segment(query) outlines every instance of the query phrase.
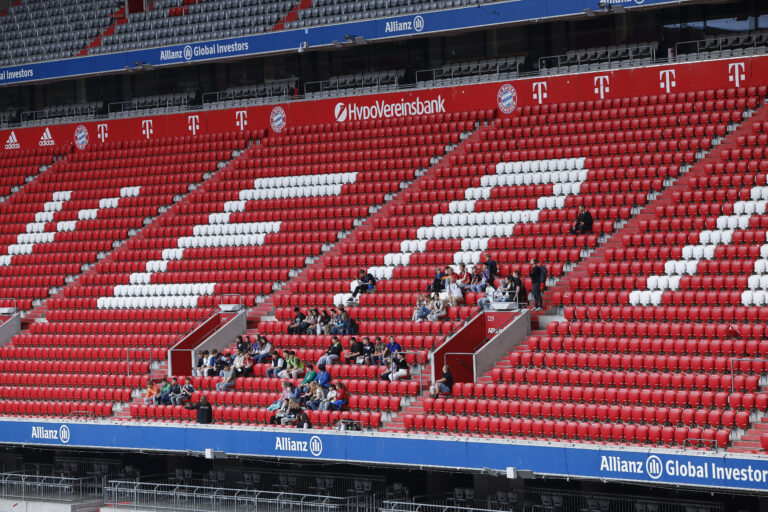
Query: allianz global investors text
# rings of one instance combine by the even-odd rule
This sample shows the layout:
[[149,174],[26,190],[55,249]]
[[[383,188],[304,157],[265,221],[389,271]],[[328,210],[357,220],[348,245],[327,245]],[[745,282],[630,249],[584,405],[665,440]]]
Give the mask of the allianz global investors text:
[[733,467],[726,467],[713,462],[694,463],[689,461],[683,462],[673,459],[668,460],[664,462],[662,471],[662,466],[650,462],[651,460],[658,461],[657,457],[650,457],[648,461],[626,459],[616,456],[601,456],[600,471],[604,472],[642,475],[646,474],[655,480],[663,476],[718,480],[728,482],[741,481],[745,482],[768,483],[768,470],[762,469],[756,469],[749,465],[743,468]]

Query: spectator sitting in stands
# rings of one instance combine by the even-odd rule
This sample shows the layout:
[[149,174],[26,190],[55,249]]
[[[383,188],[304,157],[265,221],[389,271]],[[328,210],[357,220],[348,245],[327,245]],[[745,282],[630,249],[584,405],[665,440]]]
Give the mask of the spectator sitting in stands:
[[385,356],[390,356],[402,350],[402,348],[393,335],[390,335],[387,342],[386,347]]
[[238,349],[237,350],[236,354],[231,366],[234,370],[237,376],[243,376],[244,369],[245,365],[245,354],[242,350]]
[[309,417],[305,411],[300,411],[296,418],[296,427],[303,429],[309,429],[313,428]]
[[435,273],[435,275],[431,284],[427,286],[426,290],[428,293],[432,293],[437,294],[443,291],[443,287],[444,283],[443,279],[445,276],[443,268],[437,267]]
[[217,349],[213,349],[208,355],[200,372],[202,376],[216,376],[216,367],[219,357]]
[[171,385],[165,377],[160,381],[160,388],[157,394],[154,398],[155,404],[161,404],[161,399],[170,391]]
[[326,389],[329,387],[331,380],[330,374],[327,371],[325,365],[318,365],[318,369],[319,371],[315,380],[318,385]]
[[238,335],[236,339],[236,347],[239,352],[244,354],[248,352],[250,348],[250,343],[248,335],[242,336],[244,335]]
[[327,334],[341,334],[340,331],[346,328],[345,323],[345,311],[343,307],[344,306],[340,306],[337,313],[334,316],[331,322],[330,322]]
[[491,302],[509,302],[515,299],[515,297],[512,282],[509,276],[502,280],[498,287],[489,294],[478,300],[478,304],[483,310],[487,310],[490,306]]
[[255,364],[263,364],[271,358],[272,353],[274,349],[273,345],[268,340],[266,337],[261,336],[259,342],[259,349],[257,353],[254,357]]
[[466,267],[464,263],[460,263],[458,272],[454,276],[455,283],[460,286],[463,291],[471,280],[471,274],[470,270]]
[[306,314],[302,313],[298,306],[294,307],[295,318],[293,322],[288,326],[287,331],[288,334],[303,334],[306,328],[306,325],[304,321],[306,318]]
[[408,364],[403,354],[397,351],[390,359],[387,371],[381,374],[382,380],[388,380],[392,382],[405,378],[408,374]]
[[355,301],[357,300],[357,295],[361,293],[367,293],[375,291],[376,280],[370,273],[366,273],[366,270],[361,269],[358,274],[357,285],[354,289],[352,295],[352,300]]
[[447,312],[444,302],[439,298],[435,298],[432,302],[431,306],[430,313],[427,317],[428,321],[437,321],[441,319],[446,316]]
[[477,293],[484,293],[488,284],[488,278],[491,276],[487,268],[485,268],[483,264],[477,264],[477,276],[473,279],[473,283],[470,287],[471,291]]
[[448,365],[444,364],[442,369],[443,375],[441,378],[436,380],[434,384],[430,388],[430,396],[433,398],[437,398],[440,393],[448,394],[452,393],[453,379],[452,375],[450,373],[450,369]]
[[312,363],[305,363],[306,373],[303,380],[302,379],[301,385],[304,386],[314,381],[317,376],[317,372],[315,371]]
[[302,387],[302,392],[298,401],[302,404],[308,406],[308,404],[313,398],[316,393],[318,386],[317,382],[311,382],[307,385]]
[[362,350],[363,344],[354,337],[350,338],[350,346],[349,350],[346,355],[346,364],[360,364],[357,359],[362,357]]
[[582,234],[591,233],[593,228],[593,219],[591,213],[587,211],[584,205],[579,205],[579,212],[574,226],[571,230],[571,234]]
[[155,383],[151,378],[147,380],[146,390],[146,394],[144,398],[144,404],[155,404],[155,398],[159,391],[157,383]]
[[286,365],[285,369],[278,373],[279,378],[291,378],[295,379],[301,377],[305,372],[304,362],[296,355],[294,351],[288,351],[285,359]]
[[209,353],[207,350],[203,350],[201,354],[199,355],[196,366],[192,370],[193,376],[205,376],[205,371],[208,359],[209,359]]
[[319,406],[319,410],[323,411],[332,410],[332,404],[334,400],[336,400],[337,391],[336,388],[336,384],[331,383],[329,389]]
[[463,292],[460,286],[455,281],[454,276],[448,276],[446,283],[446,299],[451,306],[457,306],[465,303]]
[[219,353],[219,357],[216,361],[215,368],[216,372],[215,374],[222,377],[224,372],[229,370],[231,366],[230,363],[231,362],[230,358],[226,356],[222,353]]
[[427,296],[419,295],[417,301],[412,317],[412,321],[417,322],[425,321],[430,311],[430,300]]
[[215,387],[217,391],[228,391],[234,389],[235,385],[236,377],[236,373],[234,369],[228,369],[230,370],[225,370],[221,381],[217,383]]
[[374,347],[369,338],[367,337],[363,337],[363,342],[361,355],[362,357],[362,363],[357,364],[364,364],[369,365],[373,364],[373,357]]
[[237,375],[239,376],[248,377],[253,376],[254,372],[254,360],[252,356],[248,353],[246,353],[244,358],[244,362],[242,370],[242,375]]
[[287,425],[293,422],[298,414],[302,410],[300,405],[294,398],[285,399],[275,415],[270,418],[270,424],[277,425]]
[[375,337],[374,351],[372,356],[372,360],[374,364],[380,365],[384,364],[385,359],[387,355],[388,351],[385,345],[379,336]]
[[186,409],[196,409],[197,411],[196,420],[198,424],[210,424],[212,421],[212,405],[208,402],[207,397],[203,395],[200,400],[197,404],[191,403],[185,406]]
[[303,323],[305,326],[304,330],[300,334],[315,334],[317,330],[317,326],[319,321],[320,316],[318,310],[315,308],[310,308],[305,319]]
[[192,383],[192,378],[190,377],[186,379],[184,386],[181,386],[181,391],[179,395],[175,396],[172,400],[173,405],[182,405],[186,402],[190,401],[195,390]]
[[159,399],[159,403],[165,405],[173,405],[173,398],[181,394],[181,388],[176,377],[173,377],[171,383],[167,392],[161,395]]
[[462,286],[463,291],[473,291],[474,286],[480,283],[482,279],[482,277],[480,269],[480,265],[468,268],[468,278],[466,282]]
[[335,400],[331,403],[330,410],[336,410],[341,411],[347,406],[349,399],[349,393],[343,383],[341,381],[337,384]]
[[325,366],[333,364],[340,359],[341,353],[343,349],[340,341],[338,336],[333,336],[331,346],[327,350],[323,356],[321,356],[317,362],[318,366]]
[[271,367],[266,370],[266,378],[278,378],[279,373],[286,369],[286,365],[285,356],[287,356],[287,351],[282,358],[276,348],[273,352],[271,360]]
[[314,383],[315,387],[311,397],[307,401],[308,407],[312,410],[318,410],[325,399],[327,391],[323,386]]
[[331,329],[331,335],[351,335],[356,334],[357,328],[357,324],[349,315],[345,310],[341,314],[340,322]]
[[293,384],[286,380],[281,382],[282,390],[280,396],[266,409],[269,411],[275,411],[281,408],[287,400],[293,397],[295,390]]
[[321,335],[325,333],[327,326],[331,323],[332,319],[327,310],[323,309],[318,320],[316,334]]

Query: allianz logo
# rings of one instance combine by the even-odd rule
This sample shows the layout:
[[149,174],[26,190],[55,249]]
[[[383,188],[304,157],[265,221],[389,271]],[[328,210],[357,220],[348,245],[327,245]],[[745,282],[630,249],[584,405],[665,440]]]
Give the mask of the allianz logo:
[[385,23],[385,33],[391,33],[411,31],[420,32],[425,28],[425,22],[422,16],[418,15],[411,20],[407,21],[392,20]]
[[58,429],[41,426],[31,426],[31,439],[57,440],[66,445],[70,441],[71,435],[69,427],[66,425],[61,425]]
[[311,437],[308,441],[292,439],[290,436],[279,436],[275,438],[275,451],[283,451],[305,453],[309,453],[317,458],[322,452],[323,448],[322,441],[317,435]]

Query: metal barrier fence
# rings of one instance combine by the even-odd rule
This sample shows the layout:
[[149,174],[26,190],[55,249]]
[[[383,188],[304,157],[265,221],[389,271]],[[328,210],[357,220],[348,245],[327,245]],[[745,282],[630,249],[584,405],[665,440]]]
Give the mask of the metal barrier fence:
[[144,510],[169,510],[191,512],[225,511],[229,512],[287,510],[299,512],[355,512],[372,511],[377,508],[376,495],[344,497],[337,497],[325,495],[211,487],[162,483],[112,480],[108,482],[103,491],[103,499],[107,506],[119,504],[120,508],[129,508]]
[[520,512],[568,512],[572,511],[589,512],[691,512],[720,512],[724,510],[722,503],[695,500],[650,498],[642,496],[565,491],[531,487],[516,491],[500,491],[485,497],[476,497],[471,489],[456,489],[454,495],[428,496],[414,497],[413,501],[385,500],[378,512],[492,512],[497,511]]
[[16,473],[0,473],[0,497],[27,500],[38,500],[64,502],[77,502],[98,499],[102,497],[102,479],[98,477],[75,478],[71,477],[38,475],[31,475]]

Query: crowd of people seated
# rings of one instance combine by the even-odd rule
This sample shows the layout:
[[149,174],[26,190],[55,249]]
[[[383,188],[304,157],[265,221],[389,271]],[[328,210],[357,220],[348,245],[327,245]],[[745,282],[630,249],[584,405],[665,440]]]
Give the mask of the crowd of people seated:
[[159,381],[148,379],[144,401],[145,404],[165,405],[183,405],[190,401],[195,390],[190,379],[186,381],[184,385],[180,384],[175,376],[170,382],[167,378],[163,378]]
[[[359,339],[353,335],[349,340],[349,346],[345,349],[338,335],[333,335],[330,345],[315,363],[302,360],[295,351],[289,349],[282,351],[276,349],[264,335],[258,335],[252,343],[249,335],[237,336],[235,349],[229,354],[215,349],[202,351],[192,372],[195,377],[222,377],[215,385],[216,391],[229,391],[234,389],[238,378],[254,376],[255,364],[263,365],[265,377],[283,379],[281,396],[267,408],[273,412],[270,423],[280,425],[295,425],[305,428],[312,428],[306,410],[333,411],[344,410],[349,400],[349,394],[342,382],[334,382],[327,368],[335,364],[374,365],[379,367],[379,378],[392,382],[407,378],[409,374],[409,365],[400,345],[392,335],[385,344],[379,336],[372,340],[366,336]],[[163,405],[185,405],[196,409],[199,405],[190,402],[194,389],[191,384],[191,379],[183,386],[179,386],[175,378],[170,383],[164,379],[159,384],[149,381],[145,403]]]
[[[529,303],[529,296],[525,281],[518,270],[503,278],[498,277],[498,265],[489,254],[485,254],[485,263],[478,263],[474,268],[460,263],[456,271],[453,266],[437,267],[432,282],[426,287],[426,293],[418,296],[411,321],[437,321],[447,316],[447,307],[463,305],[466,301],[464,294],[468,292],[478,294],[477,304],[484,310],[489,309],[492,303],[512,303],[522,307]],[[543,304],[541,292],[546,283],[547,273],[546,266],[540,264],[536,259],[532,259],[529,277],[531,284],[531,309],[541,311]]]
[[350,316],[343,306],[339,306],[338,309],[334,307],[330,307],[330,313],[324,309],[321,311],[316,308],[310,308],[305,315],[298,306],[294,308],[295,317],[293,322],[289,325],[287,330],[288,334],[345,335],[350,335],[357,334],[358,330],[358,325]]

